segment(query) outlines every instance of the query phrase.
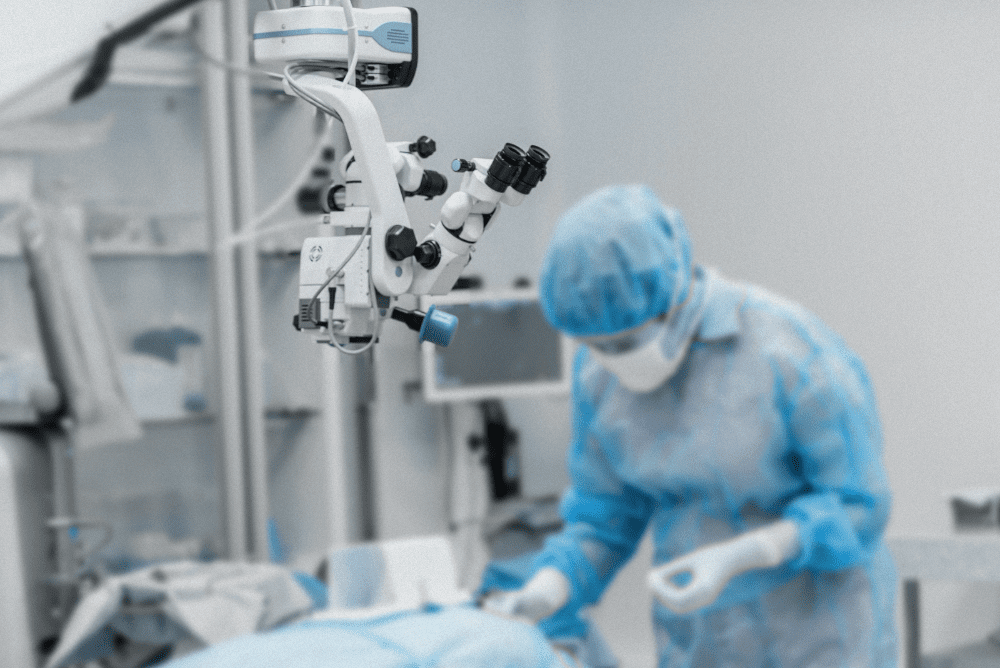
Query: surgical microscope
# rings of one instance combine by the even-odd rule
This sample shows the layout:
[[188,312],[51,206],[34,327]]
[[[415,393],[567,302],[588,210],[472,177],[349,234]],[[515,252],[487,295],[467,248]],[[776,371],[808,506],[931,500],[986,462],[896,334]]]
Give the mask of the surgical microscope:
[[422,196],[428,199],[445,194],[449,184],[444,175],[424,167],[423,160],[435,153],[435,142],[425,136],[410,142],[386,142],[378,115],[363,90],[405,87],[411,83],[417,66],[417,12],[410,8],[393,7],[366,9],[353,8],[348,0],[338,5],[314,5],[264,11],[256,14],[253,38],[255,60],[265,66],[284,66],[283,87],[288,94],[300,97],[343,123],[351,149],[338,163],[343,183],[329,182],[319,197],[331,234],[305,239],[301,250],[298,310],[292,324],[348,354],[362,353],[376,342],[385,317],[400,321],[419,333],[420,340],[447,346],[458,324],[454,316],[430,307],[426,313],[393,306],[399,295],[443,295],[453,288],[485,231],[495,224],[502,205],[518,206],[546,175],[549,153],[536,145],[524,150],[509,142],[491,159],[455,159],[450,168],[463,176],[459,188],[443,204],[438,221],[419,242],[405,209],[404,198]]

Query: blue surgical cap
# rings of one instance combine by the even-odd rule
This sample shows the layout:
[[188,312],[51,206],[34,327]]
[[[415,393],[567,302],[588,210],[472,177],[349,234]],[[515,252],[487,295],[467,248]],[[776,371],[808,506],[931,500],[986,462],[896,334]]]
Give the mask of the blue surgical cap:
[[589,336],[613,334],[632,328],[668,311],[686,299],[691,283],[691,255],[689,238],[680,213],[665,207],[647,186],[611,186],[594,192],[569,209],[557,223],[543,262],[540,278],[540,301],[545,316],[553,326],[571,336]]

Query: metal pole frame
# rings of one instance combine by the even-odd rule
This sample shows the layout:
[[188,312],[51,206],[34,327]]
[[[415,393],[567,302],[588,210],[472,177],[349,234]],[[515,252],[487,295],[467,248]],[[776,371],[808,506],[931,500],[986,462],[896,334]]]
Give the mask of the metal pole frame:
[[[223,511],[227,556],[233,560],[269,559],[267,525],[269,503],[264,406],[259,269],[256,246],[251,242],[237,250],[232,242],[234,234],[251,229],[256,202],[250,88],[248,79],[205,62],[201,76],[206,150],[207,207],[210,239],[220,429]],[[202,5],[202,39],[205,52],[216,59],[244,66],[248,63],[247,9],[244,0],[209,0]]]

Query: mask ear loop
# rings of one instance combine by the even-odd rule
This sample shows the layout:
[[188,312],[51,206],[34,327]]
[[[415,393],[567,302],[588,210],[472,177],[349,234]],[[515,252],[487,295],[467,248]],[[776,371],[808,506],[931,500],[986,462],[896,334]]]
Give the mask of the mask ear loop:
[[679,295],[681,292],[681,283],[682,279],[687,278],[688,282],[688,286],[683,300],[678,304],[674,304],[668,309],[668,313],[684,306],[690,298],[692,293],[691,284],[693,280],[692,271],[686,270],[682,265],[681,258],[676,258],[679,260],[677,269],[675,272],[673,295]]
[[665,313],[658,317],[663,319],[664,326],[668,326],[671,319],[675,319],[677,315],[688,305],[692,297],[693,291],[689,288],[682,302],[673,306]]
[[[689,323],[683,325],[684,329],[683,335],[677,339],[676,344],[669,352],[670,358],[686,356],[689,350],[698,330],[698,326],[703,314],[703,304],[699,308],[699,312],[692,315]],[[695,298],[695,278],[692,274],[687,294],[683,302],[672,308],[667,315],[672,318],[676,318],[678,314],[682,313]],[[669,319],[664,326],[664,330],[660,338],[661,344],[669,331],[670,323]]]

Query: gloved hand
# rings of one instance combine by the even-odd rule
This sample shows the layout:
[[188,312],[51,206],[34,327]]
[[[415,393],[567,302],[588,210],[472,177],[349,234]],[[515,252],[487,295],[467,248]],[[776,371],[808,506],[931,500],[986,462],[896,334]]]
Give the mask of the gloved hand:
[[512,591],[499,591],[487,595],[482,604],[484,610],[501,616],[522,618],[534,623],[549,617],[565,605],[569,598],[570,584],[565,575],[554,567],[543,567],[520,589]]
[[690,613],[712,603],[732,578],[748,570],[777,566],[795,557],[801,549],[797,526],[793,521],[783,520],[726,541],[705,546],[654,569],[649,573],[648,584],[653,593],[662,604],[678,614]]

